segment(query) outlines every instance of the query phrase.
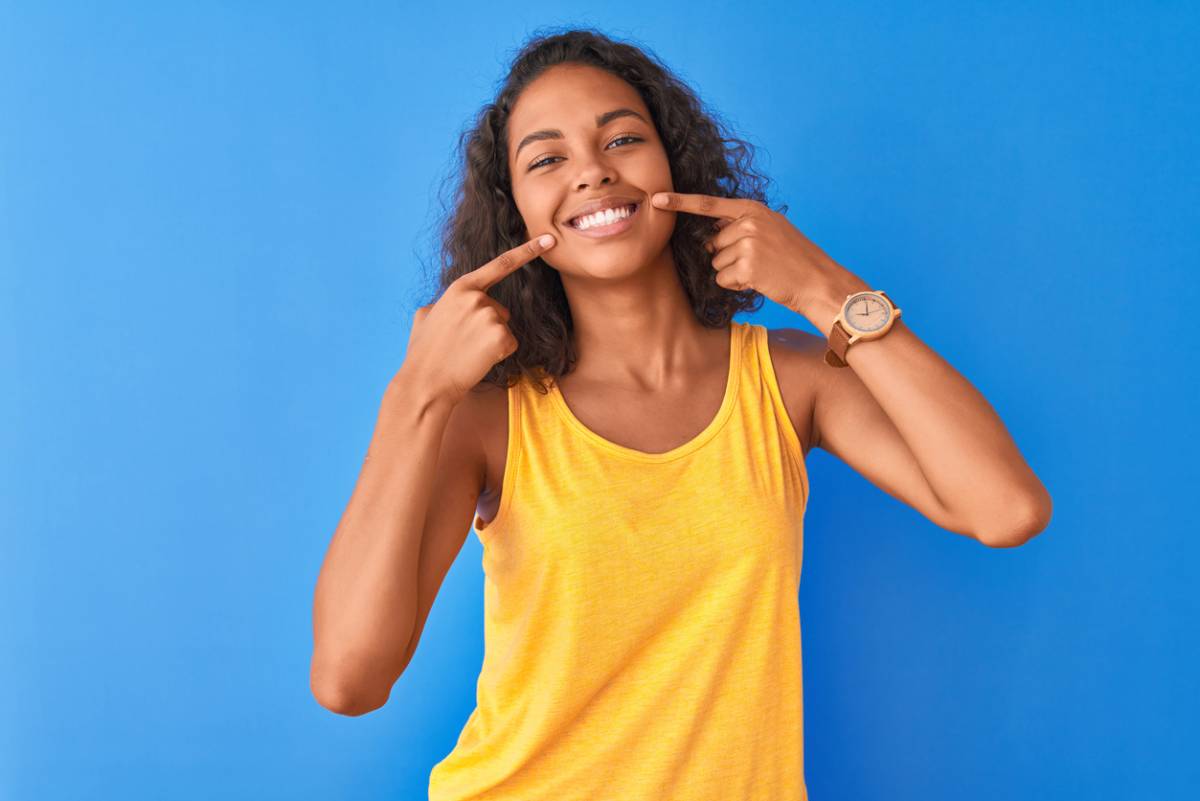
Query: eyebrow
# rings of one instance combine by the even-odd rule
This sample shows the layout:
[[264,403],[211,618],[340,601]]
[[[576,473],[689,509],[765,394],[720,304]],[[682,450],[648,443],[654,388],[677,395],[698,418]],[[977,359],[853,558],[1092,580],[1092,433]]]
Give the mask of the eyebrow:
[[[564,136],[561,130],[555,129],[542,129],[529,134],[520,141],[514,154],[514,160],[518,155],[523,147],[536,141],[551,139],[560,139]],[[622,107],[601,114],[596,117],[596,127],[599,128],[620,117],[631,116],[649,124],[643,116],[633,109]]]

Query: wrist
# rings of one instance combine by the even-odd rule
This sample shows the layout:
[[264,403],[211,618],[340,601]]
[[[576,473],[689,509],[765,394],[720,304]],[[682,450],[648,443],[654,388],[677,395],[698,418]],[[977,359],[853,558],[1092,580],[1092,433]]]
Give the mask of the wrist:
[[406,361],[389,382],[384,392],[384,404],[389,405],[414,405],[422,416],[430,410],[439,407],[452,408],[462,399],[456,394],[445,390],[433,375]]
[[824,290],[812,297],[800,311],[822,335],[828,338],[832,329],[835,319],[841,311],[848,296],[858,292],[871,290],[871,286],[855,276],[847,273],[847,279],[827,286]]

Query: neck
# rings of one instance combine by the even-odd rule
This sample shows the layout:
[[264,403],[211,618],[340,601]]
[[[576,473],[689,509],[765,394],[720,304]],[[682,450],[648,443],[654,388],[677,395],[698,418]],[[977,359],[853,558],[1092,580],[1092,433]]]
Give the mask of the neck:
[[[690,385],[692,376],[722,364],[727,350],[728,329],[712,330],[700,324],[685,293],[668,249],[660,258],[635,273],[615,279],[563,274],[562,278],[572,316],[577,360],[571,375],[573,381],[607,383],[649,391],[668,390]],[[714,351],[721,349],[722,359],[714,364]]]

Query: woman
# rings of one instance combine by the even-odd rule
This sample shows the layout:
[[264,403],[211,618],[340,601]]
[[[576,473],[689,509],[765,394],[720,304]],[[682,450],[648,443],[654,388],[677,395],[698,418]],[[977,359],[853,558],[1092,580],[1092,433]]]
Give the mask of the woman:
[[[325,707],[352,716],[380,707],[415,652],[427,615],[472,522],[484,546],[486,649],[475,707],[454,748],[431,772],[430,799],[804,799],[799,599],[807,450],[820,445],[942,527],[996,547],[1018,545],[1046,527],[1051,501],[984,398],[901,322],[891,300],[824,253],[763,199],[762,180],[748,167],[745,143],[725,138],[690,91],[647,53],[592,31],[576,30],[534,40],[519,53],[501,91],[465,138],[463,184],[444,236],[445,263],[438,300],[416,313],[404,363],[388,387],[364,468],[321,570],[314,612],[313,692]],[[756,309],[765,295],[803,315],[830,338],[732,321],[735,312]]]

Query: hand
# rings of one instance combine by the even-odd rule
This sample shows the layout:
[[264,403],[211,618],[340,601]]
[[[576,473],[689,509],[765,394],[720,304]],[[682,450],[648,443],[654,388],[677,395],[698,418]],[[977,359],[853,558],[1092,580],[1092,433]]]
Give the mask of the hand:
[[717,272],[716,281],[720,286],[735,290],[751,289],[807,317],[819,331],[827,335],[846,295],[870,288],[868,284],[838,264],[813,243],[784,216],[756,200],[659,191],[650,200],[655,207],[717,218],[714,226],[720,230],[710,238],[706,248],[713,254],[712,265]]
[[403,370],[421,375],[421,380],[432,382],[434,393],[448,397],[456,404],[498,363],[516,351],[519,345],[508,326],[510,311],[486,293],[489,288],[554,246],[556,241],[553,235],[545,234],[550,244],[542,245],[537,237],[501,254],[494,259],[454,280],[435,303],[418,308],[415,312]]

